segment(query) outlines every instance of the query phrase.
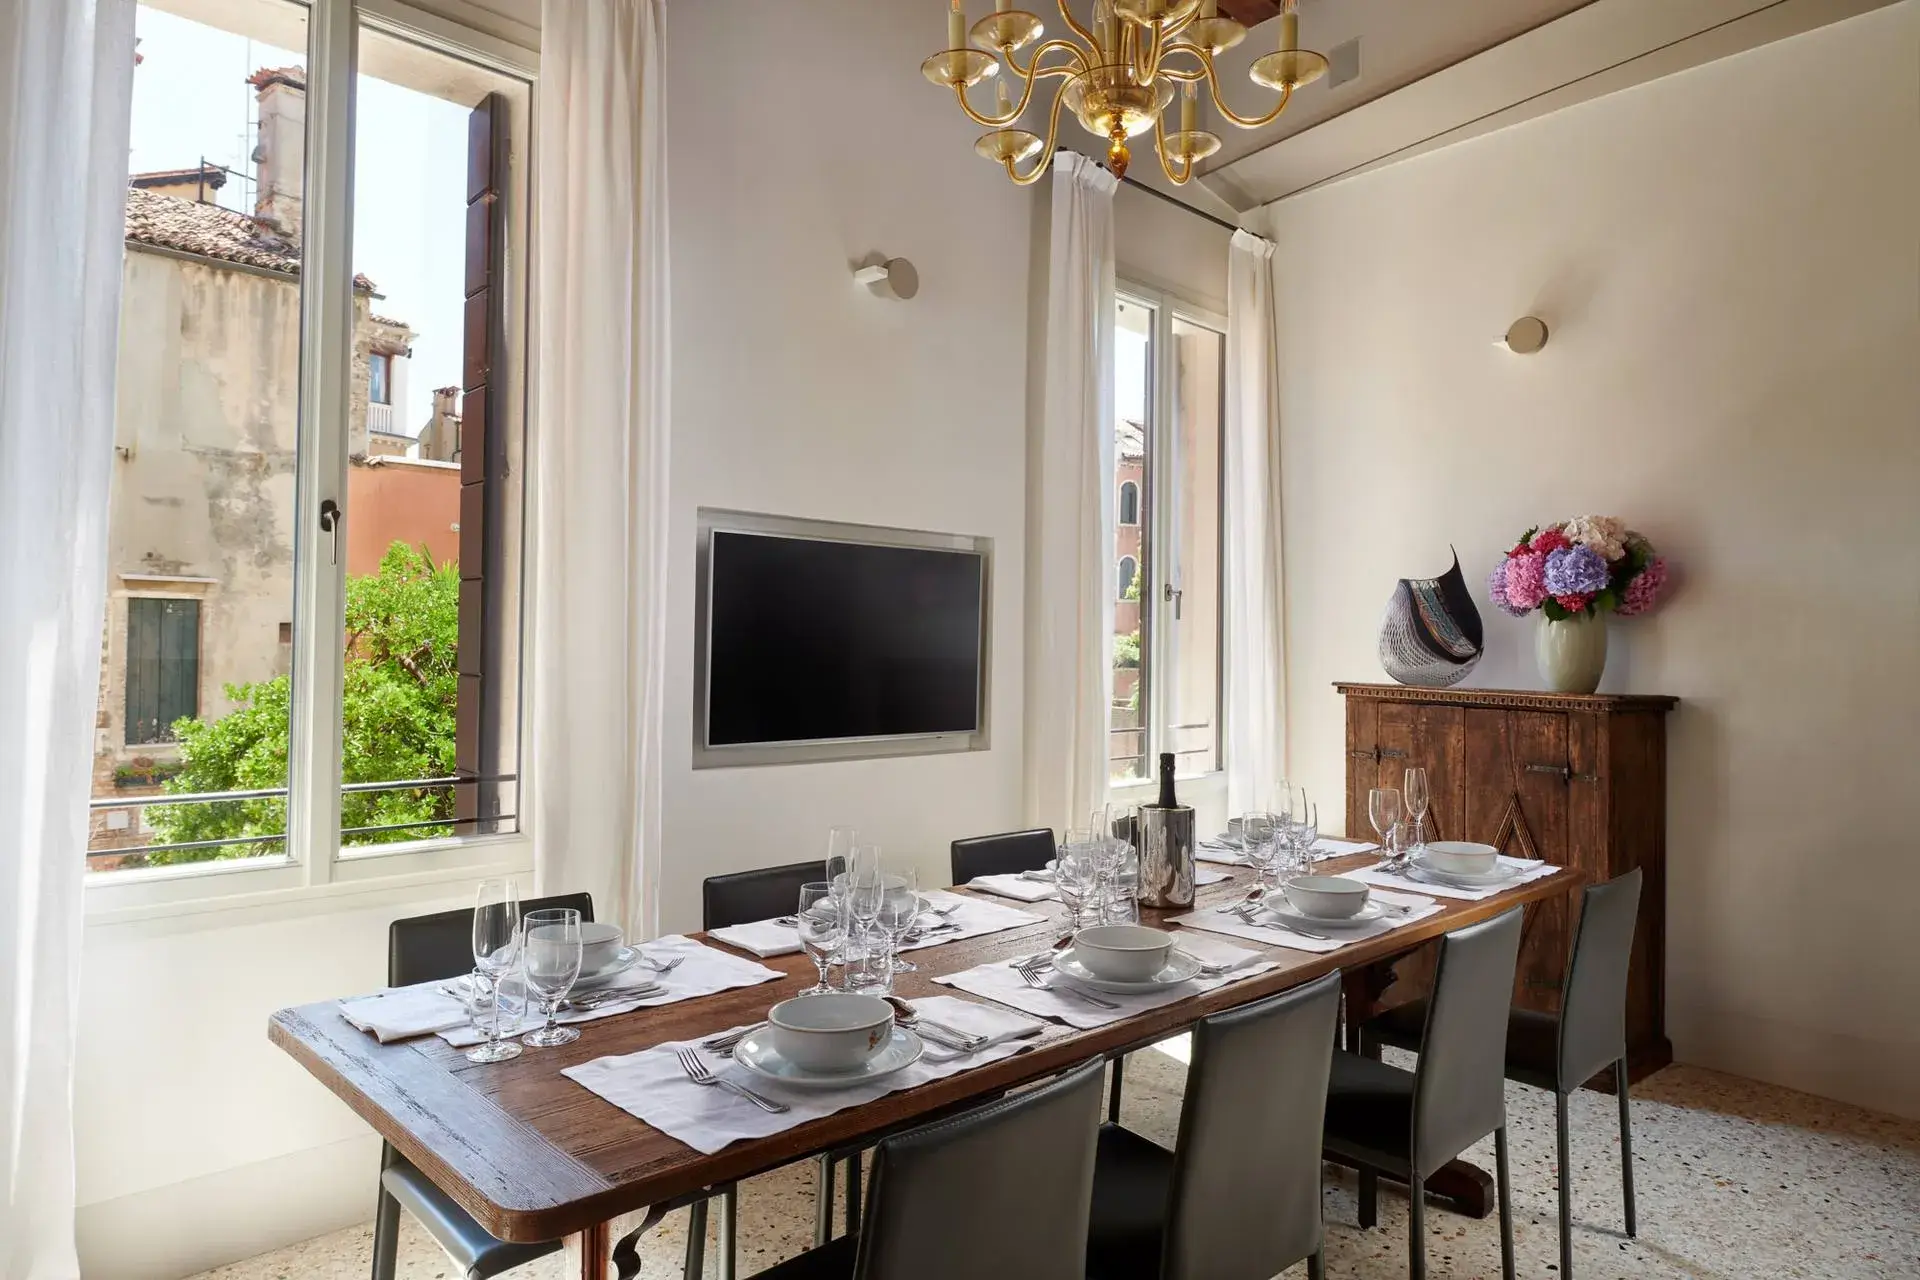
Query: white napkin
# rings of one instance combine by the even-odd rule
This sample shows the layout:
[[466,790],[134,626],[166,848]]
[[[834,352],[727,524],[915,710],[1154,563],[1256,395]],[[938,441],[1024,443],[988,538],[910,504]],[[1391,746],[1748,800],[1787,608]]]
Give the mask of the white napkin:
[[[1197,977],[1160,991],[1128,995],[1088,992],[1094,998],[1116,1007],[1107,1009],[1062,991],[1037,989],[1028,985],[1007,961],[985,964],[933,980],[1039,1016],[1056,1019],[1082,1029],[1096,1028],[1224,985],[1278,967],[1250,952],[1246,961],[1231,960],[1217,953],[1210,957],[1197,950],[1193,954],[1210,963],[1237,963],[1239,967],[1223,975]],[[1043,982],[1068,988],[1072,985],[1048,968],[1040,973]]]
[[[1379,902],[1411,908],[1407,915],[1388,914],[1379,919],[1357,927],[1320,929],[1304,926],[1317,933],[1324,932],[1328,940],[1323,941],[1292,932],[1277,923],[1254,925],[1225,907],[1217,907],[1173,918],[1169,921],[1191,929],[1223,934],[1298,951],[1326,953],[1376,937],[1439,912],[1441,905],[1430,898],[1376,891],[1370,896]],[[1273,917],[1256,914],[1255,919],[1272,921]]]
[[[643,954],[664,962],[679,955],[686,958],[665,975],[640,962],[607,986],[591,989],[595,996],[607,990],[659,988],[648,994],[636,994],[634,998],[563,1012],[557,1021],[568,1024],[587,1022],[648,1007],[656,1007],[732,989],[748,987],[788,976],[782,972],[703,944],[682,935],[670,935],[638,945]],[[477,1044],[487,1037],[462,1018],[458,1025],[438,1032],[447,1043],[460,1047]],[[518,1035],[545,1024],[536,1005],[518,1020],[502,1020],[501,1036]]]
[[768,958],[799,953],[802,949],[795,924],[790,923],[782,924],[773,919],[719,928],[708,931],[711,937],[763,958]]
[[[1027,879],[1017,874],[980,876],[969,882],[969,888],[1025,902],[1033,902],[1058,899],[1057,888],[1052,882]],[[1221,882],[1231,878],[1230,874],[1202,866],[1195,866],[1195,887]]]
[[926,1040],[926,1055],[942,1060],[977,1056],[996,1046],[1029,1038],[1049,1029],[1046,1024],[1010,1011],[950,996],[925,996],[911,1002],[918,1016],[953,1031],[984,1037],[985,1042],[974,1050],[963,1052],[955,1051]]
[[369,995],[340,1000],[337,1007],[350,1024],[363,1031],[373,1033],[382,1044],[468,1025],[470,1019],[465,998],[451,992],[456,980],[442,980],[391,989]]
[[[934,890],[923,894],[932,908],[944,908],[958,904],[956,908],[941,918],[959,928],[931,934],[900,948],[906,951],[938,946],[965,939],[1044,922],[1047,916],[942,890]],[[921,924],[931,926],[934,922],[932,917],[923,917]]]
[[[658,1130],[704,1154],[716,1153],[734,1141],[766,1137],[848,1108],[1005,1058],[1065,1033],[1051,1027],[1036,1037],[1000,1042],[971,1054],[940,1057],[924,1054],[917,1063],[882,1079],[842,1089],[798,1089],[763,1080],[726,1058],[698,1050],[697,1041],[667,1042],[630,1055],[604,1057],[564,1070],[562,1074]],[[786,1113],[770,1113],[718,1086],[695,1086],[686,1077],[674,1055],[678,1048],[693,1046],[712,1072],[790,1107]],[[943,1002],[931,997],[915,1004],[938,1021],[984,1027],[988,1010],[959,1014]],[[1004,1035],[1012,1030],[1006,1023],[995,1023],[996,1031]]]
[[1541,860],[1517,859],[1502,855],[1499,859],[1501,867],[1520,873],[1513,878],[1497,886],[1478,888],[1460,887],[1417,879],[1383,870],[1384,863],[1377,863],[1370,868],[1342,873],[1348,876],[1370,884],[1469,901],[1483,900],[1528,882],[1551,875],[1561,868]]

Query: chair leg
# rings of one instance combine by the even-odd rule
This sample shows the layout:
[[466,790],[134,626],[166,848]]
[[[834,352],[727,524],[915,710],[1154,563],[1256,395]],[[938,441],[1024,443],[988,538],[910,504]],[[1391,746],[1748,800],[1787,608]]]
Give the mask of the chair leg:
[[1325,1280],[1324,1245],[1314,1251],[1307,1259],[1309,1280]]
[[863,1192],[862,1153],[856,1150],[847,1159],[848,1179],[846,1194],[846,1230],[848,1235],[856,1235],[860,1228],[862,1190]]
[[1124,1057],[1116,1057],[1111,1064],[1111,1081],[1108,1114],[1108,1122],[1118,1124],[1120,1119]]
[[1556,1092],[1556,1129],[1560,1264],[1562,1280],[1569,1280],[1572,1274],[1571,1181],[1569,1099],[1566,1093]]
[[1501,1238],[1503,1280],[1515,1280],[1515,1266],[1507,1128],[1504,1124],[1495,1131],[1496,1149],[1496,1181]]
[[818,1157],[816,1164],[816,1206],[814,1237],[814,1248],[822,1247],[830,1241],[833,1228],[833,1212],[836,1195],[835,1164],[833,1157],[829,1154]]
[[373,1239],[371,1280],[395,1280],[398,1236],[400,1223],[401,1205],[382,1185],[379,1194]]
[[1632,1159],[1627,1060],[1623,1057],[1616,1062],[1614,1067],[1615,1087],[1619,1107],[1623,1198],[1626,1234],[1631,1238],[1637,1235]]
[[1412,1280],[1425,1280],[1426,1272],[1424,1229],[1424,1180],[1416,1173],[1410,1176],[1408,1184],[1409,1208],[1409,1274]]
[[688,1232],[683,1273],[687,1280],[697,1280],[704,1275],[704,1255],[707,1225],[707,1201],[701,1200],[689,1206]]
[[720,1199],[718,1262],[719,1280],[736,1280],[737,1196],[737,1187],[729,1184],[722,1193]]
[[1370,1229],[1377,1224],[1378,1176],[1373,1170],[1364,1167],[1358,1170],[1358,1225],[1363,1229]]

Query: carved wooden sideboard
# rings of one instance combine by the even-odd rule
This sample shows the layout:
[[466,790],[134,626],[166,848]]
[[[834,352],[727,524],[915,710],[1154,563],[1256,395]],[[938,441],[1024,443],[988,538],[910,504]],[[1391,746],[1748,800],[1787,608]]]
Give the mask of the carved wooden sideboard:
[[[1580,870],[1591,883],[1640,867],[1645,877],[1628,990],[1627,1031],[1631,1074],[1635,1080],[1671,1061],[1672,1051],[1664,1030],[1665,828],[1665,714],[1677,700],[1666,696],[1573,695],[1474,689],[1427,690],[1402,685],[1336,684],[1346,700],[1346,827],[1349,835],[1371,837],[1367,794],[1372,787],[1400,787],[1407,765],[1426,767],[1431,798],[1426,838],[1472,840]],[[1516,986],[1516,1003],[1542,1011],[1557,1011],[1578,895],[1529,907]],[[1403,987],[1417,992],[1431,979],[1431,955],[1400,965],[1390,1005]]]

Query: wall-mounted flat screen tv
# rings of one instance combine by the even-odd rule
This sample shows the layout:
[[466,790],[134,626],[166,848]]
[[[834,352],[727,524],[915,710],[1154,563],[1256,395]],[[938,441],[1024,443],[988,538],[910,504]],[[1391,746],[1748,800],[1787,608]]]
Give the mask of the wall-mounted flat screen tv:
[[696,763],[708,765],[968,749],[984,744],[988,552],[981,539],[703,512],[700,723],[696,735]]

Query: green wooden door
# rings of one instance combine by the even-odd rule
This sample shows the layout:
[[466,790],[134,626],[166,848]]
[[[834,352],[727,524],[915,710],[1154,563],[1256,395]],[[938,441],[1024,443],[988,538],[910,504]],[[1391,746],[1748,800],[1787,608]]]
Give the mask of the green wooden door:
[[172,725],[180,718],[198,715],[199,601],[179,599],[133,598],[128,600],[128,645],[126,669],[126,741],[130,744],[160,743],[173,741]]

